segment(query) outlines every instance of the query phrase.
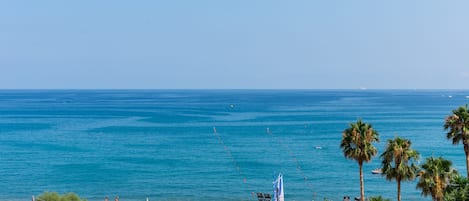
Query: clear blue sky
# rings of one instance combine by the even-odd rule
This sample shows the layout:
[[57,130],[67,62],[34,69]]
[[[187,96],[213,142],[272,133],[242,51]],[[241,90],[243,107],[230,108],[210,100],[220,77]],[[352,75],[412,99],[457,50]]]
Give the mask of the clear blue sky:
[[282,89],[286,88],[309,89],[336,88],[437,88],[469,88],[469,1],[395,0],[391,1],[309,0],[280,1],[270,0],[131,0],[82,0],[78,1],[20,0],[0,0],[0,88],[153,88],[158,89],[189,88],[231,88]]

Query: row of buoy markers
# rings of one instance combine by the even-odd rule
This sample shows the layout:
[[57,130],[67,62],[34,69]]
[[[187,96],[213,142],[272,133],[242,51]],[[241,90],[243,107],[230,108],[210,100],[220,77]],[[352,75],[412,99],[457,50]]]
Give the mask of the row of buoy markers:
[[[302,169],[300,164],[297,158],[293,153],[291,149],[290,149],[288,145],[286,145],[279,140],[277,140],[277,143],[286,149],[287,149],[288,154],[290,155],[296,164],[296,168],[303,178],[305,183],[313,192],[313,197],[314,199],[315,195],[314,189],[312,184],[308,179],[308,178]],[[266,130],[267,135],[271,136],[273,138],[272,132],[271,132],[270,128],[267,127]]]
[[[280,140],[277,140],[277,143],[286,149],[288,153],[293,160],[295,162],[297,171],[298,171],[303,178],[305,183],[313,192],[313,199],[316,195],[312,183],[309,181],[307,176],[302,169],[301,165],[296,156],[287,144],[286,146],[285,144],[280,142]],[[225,151],[229,156],[234,164],[239,175],[243,177],[243,183],[247,185],[249,190],[250,189],[249,184],[248,185],[246,177],[242,172],[237,162],[228,146],[227,147],[220,135],[217,131],[216,127],[213,127],[213,131],[214,135],[218,138],[219,143],[223,146]],[[266,129],[266,133],[272,137],[273,140],[271,129],[267,127]],[[317,145],[316,149],[322,149],[322,147],[318,146]],[[255,194],[253,190],[251,193],[254,198]]]
[[[228,146],[226,146],[223,140],[218,132],[217,133],[216,127],[213,127],[213,132],[214,134],[217,138],[219,142],[223,147],[225,151],[229,156],[235,166],[235,168],[238,174],[243,178],[243,182],[247,187],[250,191],[252,189],[247,182],[247,179],[243,172],[241,171],[240,167],[237,162]],[[255,197],[255,195],[254,191],[251,191],[251,196],[254,197]],[[250,197],[247,198],[250,199]]]

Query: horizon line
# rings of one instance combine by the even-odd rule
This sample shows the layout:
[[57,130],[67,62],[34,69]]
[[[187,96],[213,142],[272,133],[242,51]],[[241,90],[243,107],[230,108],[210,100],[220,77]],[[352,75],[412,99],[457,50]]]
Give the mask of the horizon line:
[[465,89],[461,88],[0,88],[0,90],[5,91],[22,90],[26,91],[27,90],[33,91],[50,90],[58,90],[56,91],[63,90],[110,90],[108,91],[115,90],[173,90],[188,90],[186,91],[193,90],[195,91],[200,90],[257,90],[267,90],[265,91],[272,90],[305,90],[303,91],[312,90],[349,90],[366,91],[371,90],[369,91],[378,90],[401,90],[414,91],[423,90],[421,91],[430,90],[469,90],[469,88]]

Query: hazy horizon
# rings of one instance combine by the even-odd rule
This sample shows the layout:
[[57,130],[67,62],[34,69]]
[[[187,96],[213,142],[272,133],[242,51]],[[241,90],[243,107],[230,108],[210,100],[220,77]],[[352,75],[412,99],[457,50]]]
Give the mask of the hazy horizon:
[[407,1],[377,2],[369,0],[357,2],[331,1],[218,1],[212,0],[190,1],[81,1],[77,2],[43,1],[25,1],[0,1],[0,89],[234,89],[460,89],[469,87],[469,27],[467,23],[469,2],[460,0],[448,2],[434,1]]
[[423,89],[425,88],[417,89],[395,88],[374,88],[372,89],[348,88],[289,88],[0,88],[0,91],[69,91],[67,90],[74,91],[126,91],[130,90],[141,91],[200,91],[465,91],[469,90],[464,88],[458,89]]

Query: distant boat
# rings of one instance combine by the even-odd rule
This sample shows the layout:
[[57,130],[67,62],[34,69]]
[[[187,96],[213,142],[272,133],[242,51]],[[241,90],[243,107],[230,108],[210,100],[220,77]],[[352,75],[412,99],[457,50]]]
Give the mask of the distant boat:
[[320,146],[316,146],[315,149],[322,149],[322,147]]
[[449,94],[448,98],[452,98],[451,94],[450,96]]
[[374,174],[382,174],[382,169],[378,168],[375,169],[371,171],[373,175]]
[[466,96],[467,99],[469,99],[469,96]]

